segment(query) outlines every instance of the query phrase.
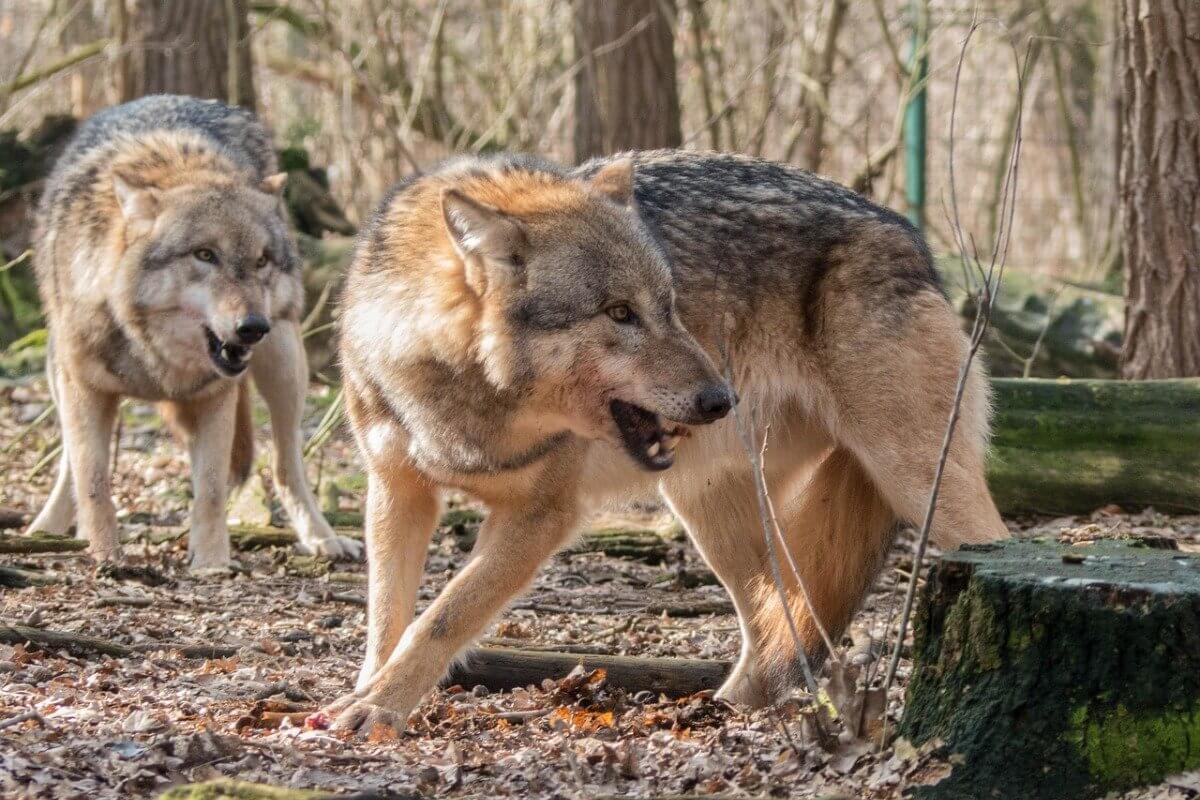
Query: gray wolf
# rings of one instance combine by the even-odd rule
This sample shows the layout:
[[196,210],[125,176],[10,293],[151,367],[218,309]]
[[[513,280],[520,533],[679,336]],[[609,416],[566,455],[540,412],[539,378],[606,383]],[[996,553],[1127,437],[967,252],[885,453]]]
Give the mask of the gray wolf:
[[267,132],[251,113],[213,101],[160,94],[102,111],[82,126],[50,174],[40,206],[35,241],[35,268],[49,332],[48,377],[61,422],[63,452],[56,484],[30,529],[64,533],[74,524],[98,560],[119,557],[117,518],[111,495],[110,448],[120,397],[129,396],[157,402],[167,420],[189,445],[194,495],[189,551],[192,568],[227,568],[231,557],[224,509],[229,488],[245,479],[254,463],[248,372],[267,403],[273,423],[275,480],[304,550],[335,556],[356,556],[360,544],[334,535],[307,486],[300,454],[300,425],[308,374],[299,329],[303,298],[299,259],[279,199],[286,175],[278,172]]
[[[898,520],[922,520],[967,341],[937,279],[926,244],[903,218],[808,172],[740,156],[658,151],[593,161],[572,172],[524,157],[461,160],[400,185],[387,197],[361,236],[345,289],[341,348],[348,412],[368,473],[369,628],[366,657],[355,690],[325,709],[339,727],[366,732],[378,723],[398,727],[452,661],[597,506],[658,489],[734,600],[743,639],[741,658],[718,694],[733,701],[762,705],[779,699],[799,680],[798,657],[771,576],[751,467],[730,411],[766,438],[765,473],[778,518],[814,606],[807,607],[793,578],[785,586],[809,658],[820,658],[816,617],[837,637],[881,565]],[[989,403],[983,374],[976,369],[968,382],[934,520],[932,540],[942,548],[1007,536],[983,477]],[[417,620],[412,620],[417,586],[445,486],[467,491],[490,507],[471,560]]]

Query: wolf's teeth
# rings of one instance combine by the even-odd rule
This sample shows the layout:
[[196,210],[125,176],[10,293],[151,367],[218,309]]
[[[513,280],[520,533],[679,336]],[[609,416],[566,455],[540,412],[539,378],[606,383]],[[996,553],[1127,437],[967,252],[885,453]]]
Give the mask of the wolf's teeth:
[[654,457],[658,456],[661,450],[661,446],[660,442],[656,441],[647,449],[647,453],[650,457]]
[[673,434],[669,434],[663,440],[663,444],[666,449],[670,450],[674,450],[681,438],[679,435]]

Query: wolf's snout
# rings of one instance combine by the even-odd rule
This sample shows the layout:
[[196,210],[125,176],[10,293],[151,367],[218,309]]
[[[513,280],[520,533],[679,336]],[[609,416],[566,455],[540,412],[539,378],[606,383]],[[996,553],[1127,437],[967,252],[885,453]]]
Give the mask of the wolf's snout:
[[266,318],[257,313],[251,313],[238,322],[235,331],[242,345],[253,345],[265,337],[270,332],[270,324]]
[[728,385],[722,383],[708,386],[703,389],[697,394],[695,401],[697,412],[704,423],[715,422],[728,414],[737,401],[736,395]]

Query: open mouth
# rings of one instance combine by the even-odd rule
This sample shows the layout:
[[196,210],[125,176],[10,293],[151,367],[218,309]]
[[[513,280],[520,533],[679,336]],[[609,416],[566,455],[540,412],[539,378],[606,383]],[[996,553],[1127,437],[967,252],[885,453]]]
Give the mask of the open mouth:
[[673,427],[667,428],[659,415],[633,404],[614,399],[610,404],[610,412],[620,434],[623,446],[633,459],[648,470],[664,470],[673,465],[675,454],[675,449],[682,436],[686,434],[686,429]]
[[225,342],[217,336],[212,330],[205,326],[204,331],[206,336],[208,352],[211,360],[221,374],[231,377],[241,374],[247,367],[251,348],[238,344]]

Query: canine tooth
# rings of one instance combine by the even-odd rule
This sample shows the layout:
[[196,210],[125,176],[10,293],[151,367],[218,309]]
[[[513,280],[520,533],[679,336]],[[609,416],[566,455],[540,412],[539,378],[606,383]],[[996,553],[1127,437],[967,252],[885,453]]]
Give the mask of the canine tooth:
[[663,440],[663,445],[669,450],[674,450],[681,438],[678,434],[668,434]]
[[652,457],[656,457],[660,453],[661,447],[660,442],[656,441],[647,449],[647,454]]

